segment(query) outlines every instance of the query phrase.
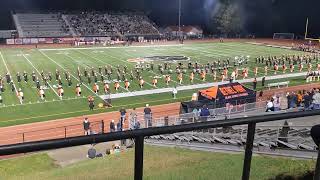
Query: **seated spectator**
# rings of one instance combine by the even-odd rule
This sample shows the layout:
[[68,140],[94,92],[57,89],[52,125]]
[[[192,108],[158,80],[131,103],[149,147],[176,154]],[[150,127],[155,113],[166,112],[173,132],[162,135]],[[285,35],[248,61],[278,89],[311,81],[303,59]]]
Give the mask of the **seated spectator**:
[[87,156],[88,158],[93,159],[96,157],[96,151],[92,146],[88,151]]
[[319,90],[316,90],[312,98],[313,99],[312,104],[312,109],[320,109],[320,95]]
[[117,124],[116,129],[117,127],[116,131],[122,131],[122,126],[121,122],[123,121],[119,120],[119,122]]
[[110,132],[115,132],[116,130],[115,124],[113,119],[110,123]]
[[140,125],[141,127],[139,120],[138,120],[135,122],[134,129],[140,129]]
[[205,104],[201,110],[200,115],[200,116],[202,120],[208,120],[206,119],[210,116],[210,112],[206,105]]
[[308,110],[310,107],[312,100],[312,98],[309,94],[309,92],[306,92],[303,97],[303,101],[305,110]]
[[277,98],[276,96],[274,102],[273,100],[274,111],[280,111],[281,109],[280,108],[281,106],[280,101],[280,97],[277,96]]
[[273,101],[274,101],[272,97],[271,100],[267,102],[267,105],[266,112],[273,111],[274,111],[274,106]]

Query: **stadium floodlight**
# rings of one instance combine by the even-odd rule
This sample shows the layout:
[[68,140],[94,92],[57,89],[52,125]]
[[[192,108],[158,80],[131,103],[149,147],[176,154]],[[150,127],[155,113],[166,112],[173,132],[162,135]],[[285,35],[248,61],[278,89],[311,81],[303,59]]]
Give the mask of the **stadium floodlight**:
[[274,33],[273,35],[273,39],[278,39],[289,40],[293,40],[295,36],[294,33]]

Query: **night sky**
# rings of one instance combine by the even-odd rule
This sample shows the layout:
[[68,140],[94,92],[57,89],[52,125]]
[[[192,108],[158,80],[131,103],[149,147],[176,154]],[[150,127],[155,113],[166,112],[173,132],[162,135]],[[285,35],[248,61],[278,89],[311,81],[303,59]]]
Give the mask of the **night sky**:
[[[233,0],[226,0],[235,2],[241,9],[241,16],[244,26],[245,33],[253,33],[259,36],[272,36],[274,32],[291,32],[297,35],[303,35],[304,33],[306,18],[309,17],[309,34],[315,37],[320,37],[320,0]],[[178,24],[178,0],[55,0],[51,1],[45,0],[1,0],[0,15],[0,29],[12,29],[13,25],[10,15],[10,10],[84,10],[88,9],[103,10],[122,11],[126,10],[133,11],[143,11],[147,13],[152,20],[161,26]],[[182,0],[182,24],[187,25],[200,25],[206,32],[211,25],[210,17],[219,6],[220,1],[227,1],[225,0]]]

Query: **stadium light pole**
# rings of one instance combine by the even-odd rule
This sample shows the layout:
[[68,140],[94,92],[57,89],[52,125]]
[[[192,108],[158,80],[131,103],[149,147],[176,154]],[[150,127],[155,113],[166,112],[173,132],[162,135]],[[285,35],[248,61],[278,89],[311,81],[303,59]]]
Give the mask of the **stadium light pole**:
[[179,16],[178,14],[179,18],[178,16],[179,22],[178,21],[179,26],[178,24],[179,31],[178,29],[179,33],[179,40],[181,40],[181,0],[179,0]]

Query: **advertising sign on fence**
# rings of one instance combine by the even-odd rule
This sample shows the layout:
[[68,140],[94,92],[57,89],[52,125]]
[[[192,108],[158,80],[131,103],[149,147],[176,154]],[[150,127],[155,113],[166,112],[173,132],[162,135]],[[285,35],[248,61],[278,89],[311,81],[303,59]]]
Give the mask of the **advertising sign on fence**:
[[15,39],[15,44],[20,45],[24,44],[23,43],[23,40],[19,38],[17,39]]
[[38,44],[39,43],[38,38],[31,38],[31,44]]
[[6,44],[10,45],[14,45],[15,43],[14,39],[6,39]]
[[31,39],[29,38],[24,38],[23,40],[23,44],[31,44]]

